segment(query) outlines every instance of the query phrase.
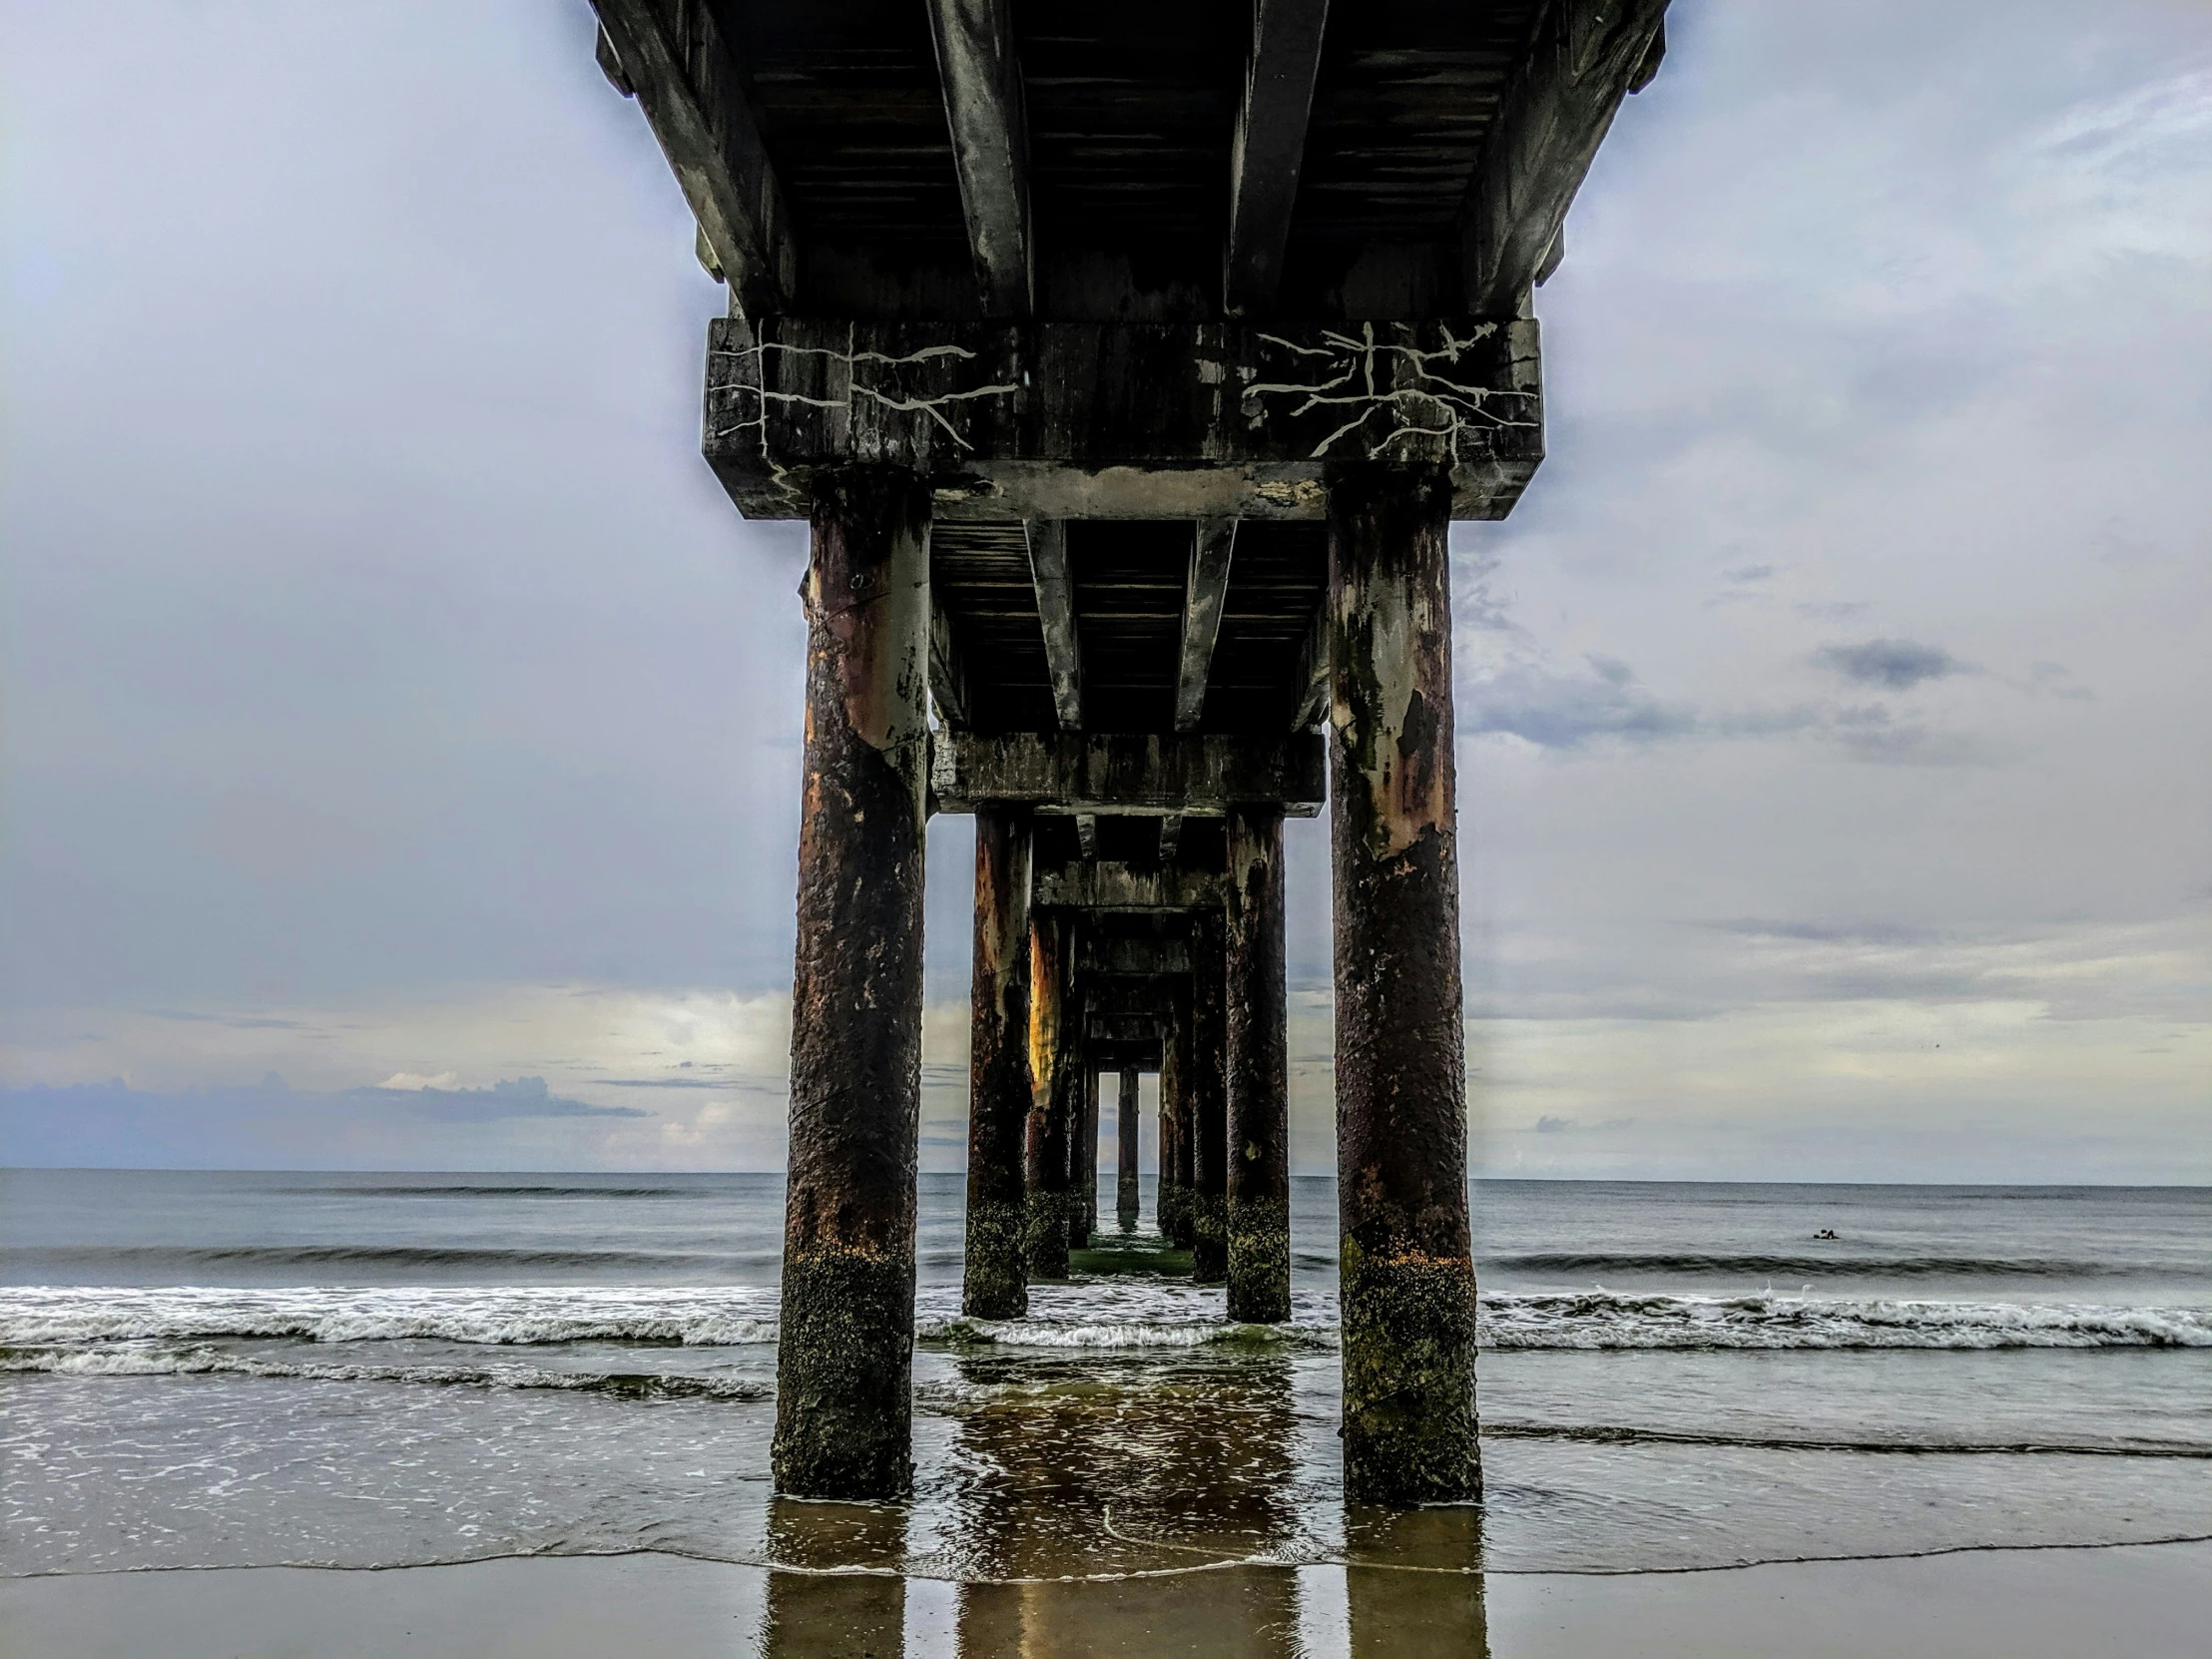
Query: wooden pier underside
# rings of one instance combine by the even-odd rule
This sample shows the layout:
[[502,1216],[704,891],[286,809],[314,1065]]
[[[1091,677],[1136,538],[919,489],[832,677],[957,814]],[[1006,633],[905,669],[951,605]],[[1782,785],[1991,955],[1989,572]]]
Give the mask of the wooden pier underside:
[[[919,1040],[920,955],[833,931],[859,892],[901,928],[918,910],[917,830],[932,811],[979,818],[967,1301],[977,1317],[1019,1317],[1028,1276],[1060,1277],[1095,1221],[1099,1072],[1160,1072],[1160,1222],[1243,1320],[1280,1321],[1289,1311],[1283,821],[1332,807],[1348,1493],[1393,1503],[1476,1496],[1473,1274],[1466,1223],[1447,525],[1508,514],[1543,458],[1541,344],[1530,295],[1563,258],[1566,213],[1622,101],[1658,71],[1666,0],[597,0],[600,67],[645,113],[698,224],[698,257],[730,289],[705,348],[703,453],[744,515],[812,520],[811,655],[789,1224],[775,1477],[798,1496],[883,1497],[906,1479],[912,1165],[917,1078],[888,1073]],[[893,1102],[860,1101],[836,1054],[880,1052]],[[1121,1210],[1134,1207],[1134,1135],[1124,1144]]]

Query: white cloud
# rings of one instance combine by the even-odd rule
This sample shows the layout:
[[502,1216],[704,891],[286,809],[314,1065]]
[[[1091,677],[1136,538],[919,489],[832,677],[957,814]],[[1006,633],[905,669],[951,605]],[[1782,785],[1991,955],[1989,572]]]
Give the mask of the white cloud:
[[395,1072],[376,1087],[389,1090],[410,1090],[417,1091],[426,1089],[449,1090],[458,1086],[458,1075],[451,1070],[429,1076],[408,1072]]

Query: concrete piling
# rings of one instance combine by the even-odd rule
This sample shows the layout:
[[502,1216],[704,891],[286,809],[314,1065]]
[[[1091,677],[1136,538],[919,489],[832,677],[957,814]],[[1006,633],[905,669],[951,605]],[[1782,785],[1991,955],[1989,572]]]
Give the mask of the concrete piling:
[[1231,886],[1227,987],[1228,1113],[1226,1190],[1228,1313],[1232,1321],[1279,1323],[1290,1317],[1289,1193],[1290,1175],[1287,1081],[1287,980],[1282,814],[1268,809],[1237,809],[1228,818]]
[[1189,1011],[1187,995],[1180,995],[1163,1029],[1159,1117],[1159,1172],[1156,1222],[1162,1237],[1177,1247],[1189,1247],[1189,1137],[1187,1131],[1184,1079],[1188,1069]]
[[1194,1280],[1216,1284],[1227,1277],[1227,1011],[1225,929],[1223,915],[1217,911],[1194,916],[1191,943],[1192,964],[1190,1069],[1184,1091],[1187,1122],[1191,1129],[1193,1189],[1191,1217]]
[[1004,807],[987,807],[976,813],[975,911],[971,980],[971,1056],[962,1312],[973,1319],[1016,1319],[1027,1313],[1026,1268],[1023,1248],[1025,1135],[1032,1094],[1029,1066],[1027,980],[1029,954],[1028,891],[1031,835],[1026,816]]
[[809,646],[791,1086],[789,1172],[773,1471],[778,1492],[814,1498],[881,1498],[911,1486],[909,1435],[922,974],[930,493],[918,476],[887,468],[855,468],[823,479],[812,506],[812,561],[805,589]]
[[1328,481],[1332,679],[1331,747],[1345,1469],[1347,1496],[1389,1503],[1465,1500],[1481,1491],[1475,1404],[1475,1283],[1470,1254],[1458,924],[1447,525],[1452,490],[1443,471],[1370,463],[1332,468]]
[[1029,1020],[1030,1107],[1025,1128],[1024,1256],[1030,1279],[1065,1280],[1068,1272],[1068,1153],[1064,1091],[1070,1082],[1061,1075],[1072,1059],[1067,1045],[1081,1024],[1081,1010],[1070,1006],[1068,964],[1072,943],[1070,922],[1056,914],[1032,913],[1030,933]]
[[1117,1102],[1117,1222],[1125,1229],[1135,1227],[1140,1211],[1139,1156],[1139,1072],[1135,1066],[1124,1066],[1120,1072]]
[[1088,1249],[1098,1228],[1098,1151],[1100,1116],[1100,1080],[1097,1066],[1086,1057],[1082,1075],[1080,1131],[1075,1150],[1075,1210],[1078,1218],[1072,1242]]

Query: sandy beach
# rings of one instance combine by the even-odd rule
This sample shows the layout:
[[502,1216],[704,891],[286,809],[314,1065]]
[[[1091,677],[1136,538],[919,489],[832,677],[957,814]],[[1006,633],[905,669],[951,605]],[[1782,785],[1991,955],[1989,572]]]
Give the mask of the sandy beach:
[[692,1659],[752,1652],[782,1656],[1164,1655],[1484,1654],[1494,1659],[1713,1659],[1790,1654],[1795,1659],[2084,1659],[2198,1654],[2212,1621],[2212,1542],[2095,1549],[1975,1552],[1931,1558],[1794,1564],[1675,1574],[1495,1574],[1482,1581],[1325,1567],[1207,1572],[1106,1584],[956,1585],[938,1580],[803,1576],[658,1555],[512,1560],[372,1572],[275,1568],[53,1576],[0,1583],[0,1646],[17,1659],[345,1659],[374,1654]]

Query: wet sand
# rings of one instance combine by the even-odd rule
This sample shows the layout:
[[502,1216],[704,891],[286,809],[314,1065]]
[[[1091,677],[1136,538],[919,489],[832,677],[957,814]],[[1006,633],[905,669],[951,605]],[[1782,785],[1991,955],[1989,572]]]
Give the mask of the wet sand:
[[1795,1659],[2079,1659],[2200,1654],[2212,1625],[2212,1544],[1965,1553],[1932,1558],[1777,1565],[1703,1572],[1590,1577],[1546,1573],[1474,1575],[1353,1567],[1235,1568],[1098,1583],[960,1584],[886,1576],[798,1574],[655,1555],[526,1559],[377,1571],[266,1568],[60,1576],[0,1581],[0,1650],[14,1659],[335,1659],[386,1654],[548,1659],[701,1659],[762,1652],[784,1659],[1160,1655],[1250,1656],[1255,1659],[1454,1653],[1501,1659],[1718,1659],[1786,1654]]

